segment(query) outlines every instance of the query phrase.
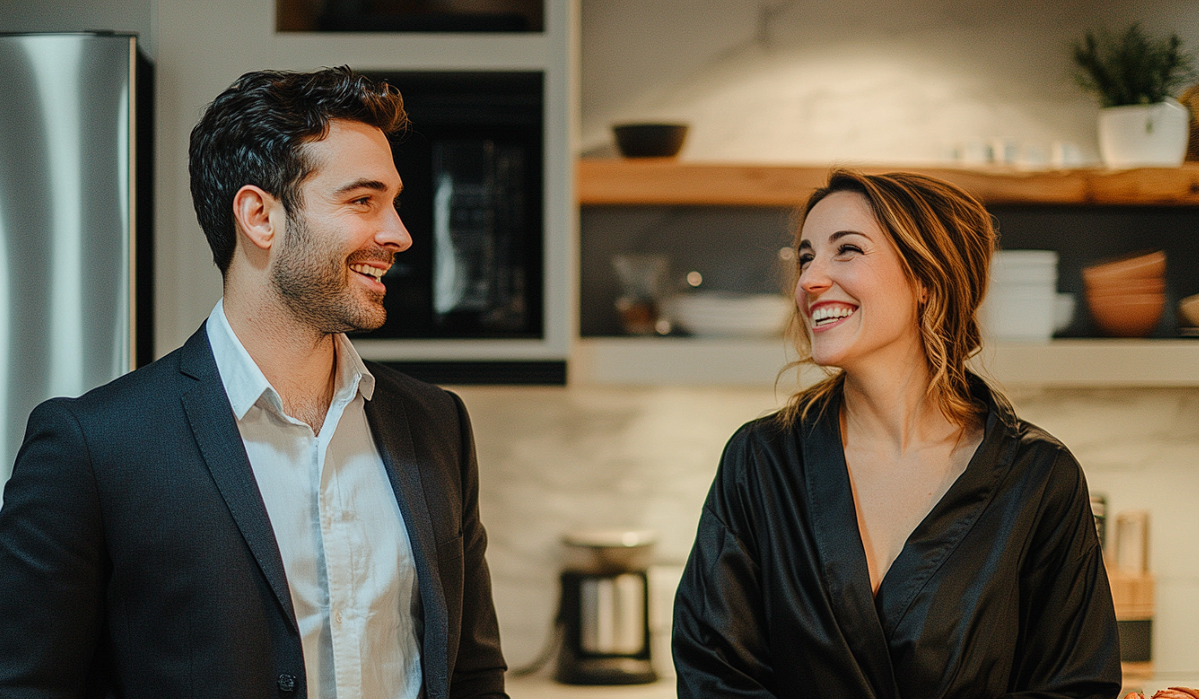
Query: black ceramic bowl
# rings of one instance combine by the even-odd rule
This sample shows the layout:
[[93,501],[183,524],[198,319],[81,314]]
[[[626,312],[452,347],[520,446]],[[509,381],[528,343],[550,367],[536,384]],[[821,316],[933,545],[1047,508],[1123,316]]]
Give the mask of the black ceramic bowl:
[[625,157],[631,158],[648,157],[675,157],[682,148],[689,126],[685,124],[657,123],[630,123],[612,126],[620,153]]

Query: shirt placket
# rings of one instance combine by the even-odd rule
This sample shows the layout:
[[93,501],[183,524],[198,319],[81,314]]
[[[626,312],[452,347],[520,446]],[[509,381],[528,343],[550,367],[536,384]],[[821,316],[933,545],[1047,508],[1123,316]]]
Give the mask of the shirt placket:
[[353,512],[343,504],[338,462],[327,458],[338,417],[344,409],[344,402],[339,401],[330,407],[329,419],[322,428],[321,436],[313,441],[313,454],[320,479],[320,487],[318,504],[329,593],[329,613],[332,651],[337,689],[337,699],[361,699],[361,650],[358,641],[358,619],[352,542]]

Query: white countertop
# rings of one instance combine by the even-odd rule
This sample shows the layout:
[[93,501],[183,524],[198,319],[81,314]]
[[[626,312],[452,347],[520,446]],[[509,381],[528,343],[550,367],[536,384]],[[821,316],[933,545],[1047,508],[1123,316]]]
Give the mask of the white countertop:
[[[506,678],[506,690],[512,699],[676,699],[675,677],[666,677],[652,684],[611,686],[579,686],[560,684],[547,673],[530,676]],[[1134,686],[1150,697],[1154,691],[1171,686],[1199,687],[1199,680],[1192,676],[1167,674]],[[1130,686],[1125,688],[1121,696],[1134,687]]]
[[667,677],[651,684],[606,686],[581,686],[558,683],[548,673],[540,674],[530,676],[518,677],[508,676],[505,681],[507,694],[513,699],[676,699],[675,677]]
[[1167,673],[1142,682],[1126,680],[1121,696],[1125,693],[1134,689],[1140,691],[1149,697],[1157,691],[1171,687],[1199,688],[1199,678],[1189,673],[1182,674],[1178,673],[1173,674]]

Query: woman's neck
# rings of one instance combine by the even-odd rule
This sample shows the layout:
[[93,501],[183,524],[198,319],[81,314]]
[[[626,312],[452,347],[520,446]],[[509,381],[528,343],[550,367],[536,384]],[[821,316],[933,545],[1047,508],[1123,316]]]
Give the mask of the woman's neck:
[[900,371],[893,370],[872,372],[858,371],[846,373],[842,417],[842,439],[847,442],[851,435],[897,455],[908,453],[912,449],[947,440],[956,440],[961,434],[962,428],[948,419],[941,410],[934,395],[930,393],[930,375],[927,366],[922,363],[911,363]]

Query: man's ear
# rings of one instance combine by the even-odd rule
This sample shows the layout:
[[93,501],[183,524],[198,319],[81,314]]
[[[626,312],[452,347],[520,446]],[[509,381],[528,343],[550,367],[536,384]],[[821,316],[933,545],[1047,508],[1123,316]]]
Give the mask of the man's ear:
[[255,185],[244,185],[235,194],[233,202],[233,213],[238,231],[245,236],[252,245],[264,251],[269,249],[272,245],[277,233],[281,233],[284,220],[284,213],[281,201]]

